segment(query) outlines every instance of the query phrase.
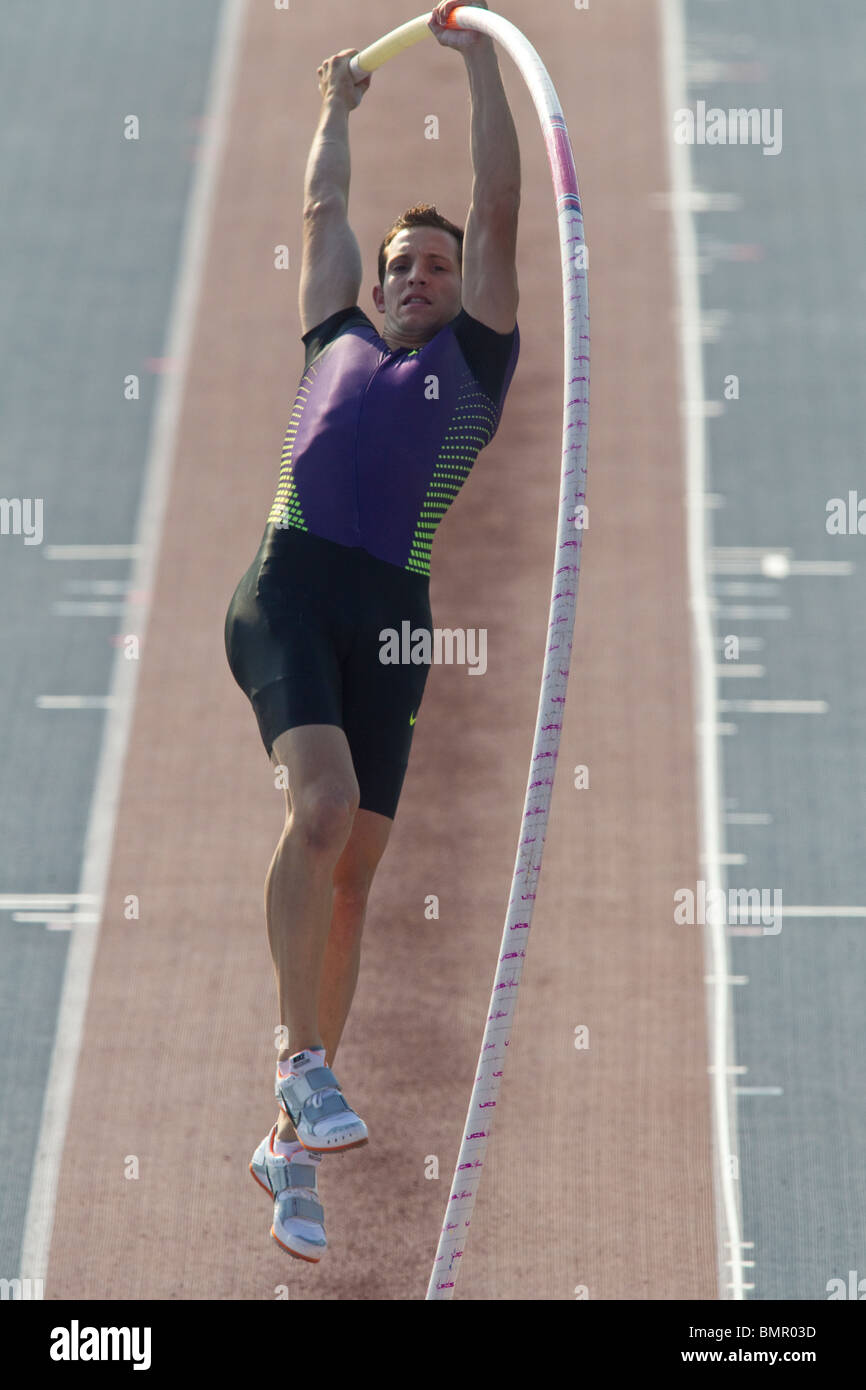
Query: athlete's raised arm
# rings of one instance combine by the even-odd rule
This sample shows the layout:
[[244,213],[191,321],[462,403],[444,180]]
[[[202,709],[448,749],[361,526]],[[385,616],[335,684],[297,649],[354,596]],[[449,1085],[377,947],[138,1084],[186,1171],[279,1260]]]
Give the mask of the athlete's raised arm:
[[[471,203],[464,228],[462,305],[469,314],[497,332],[508,333],[514,329],[519,298],[516,262],[517,233],[521,183],[519,143],[503,86],[493,39],[477,32],[443,29],[441,23],[451,11],[466,0],[445,0],[435,8],[429,27],[443,46],[455,47],[462,53],[467,67],[471,99],[471,147],[474,177]],[[484,0],[467,0],[482,8],[488,8]]]
[[362,260],[357,240],[348,222],[350,166],[348,118],[370,85],[371,75],[356,85],[349,70],[349,60],[359,50],[351,48],[326,59],[317,71],[323,100],[320,117],[307,162],[304,193],[302,261],[299,292],[299,307],[302,335],[335,312],[356,304],[362,281]]

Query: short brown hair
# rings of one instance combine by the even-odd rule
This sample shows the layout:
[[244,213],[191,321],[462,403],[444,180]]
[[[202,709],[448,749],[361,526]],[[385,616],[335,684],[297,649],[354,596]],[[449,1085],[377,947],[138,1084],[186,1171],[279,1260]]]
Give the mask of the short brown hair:
[[458,268],[462,271],[462,255],[464,231],[439,213],[434,205],[420,204],[409,209],[398,218],[386,234],[379,249],[378,261],[379,283],[383,286],[387,264],[387,249],[393,239],[400,231],[421,226],[433,227],[450,233],[458,242],[457,256]]

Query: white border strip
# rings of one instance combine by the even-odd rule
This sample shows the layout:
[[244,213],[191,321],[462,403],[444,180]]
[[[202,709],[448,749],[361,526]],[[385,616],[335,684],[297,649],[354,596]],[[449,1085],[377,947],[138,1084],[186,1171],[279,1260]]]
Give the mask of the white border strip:
[[[693,672],[695,681],[701,841],[708,890],[721,888],[720,866],[724,847],[721,820],[721,773],[717,733],[718,711],[711,603],[707,589],[708,509],[705,504],[706,461],[704,416],[686,408],[683,413],[687,494],[687,528],[690,598],[693,617]],[[704,930],[706,973],[714,982],[708,985],[708,1015],[711,1062],[715,1188],[717,1217],[717,1256],[720,1299],[744,1300],[740,1202],[738,1183],[730,1159],[737,1154],[736,1105],[733,1088],[735,1058],[725,929],[720,925],[707,925]],[[671,214],[675,239],[676,273],[680,315],[679,332],[683,405],[704,400],[703,356],[700,335],[700,300],[693,207],[695,203],[688,146],[673,142],[673,113],[688,106],[686,96],[683,0],[659,0],[665,77],[665,126],[661,135],[670,150]]]
[[[137,690],[138,662],[127,660],[117,647],[112,673],[109,712],[106,718],[85,843],[79,893],[98,904],[97,921],[92,925],[77,922],[70,941],[23,1234],[20,1278],[46,1281],[60,1167],[84,1027],[90,984],[115,833],[117,812]],[[149,596],[134,608],[134,631],[146,634],[171,479],[195,322],[203,282],[216,189],[226,142],[247,0],[223,0],[207,97],[201,157],[195,168],[182,239],[180,260],[164,354],[177,364],[176,370],[160,377],[149,444],[135,542],[137,548],[132,588]]]

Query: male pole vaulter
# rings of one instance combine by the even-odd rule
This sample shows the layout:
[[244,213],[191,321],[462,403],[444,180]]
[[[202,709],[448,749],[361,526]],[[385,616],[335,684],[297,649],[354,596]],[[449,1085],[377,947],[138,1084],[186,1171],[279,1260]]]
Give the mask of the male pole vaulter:
[[282,1040],[275,1085],[280,1117],[249,1163],[253,1176],[275,1200],[271,1236],[292,1255],[316,1263],[327,1248],[316,1174],[322,1155],[366,1144],[367,1126],[348,1105],[332,1068],[355,989],[368,893],[393,824],[428,670],[426,664],[384,664],[380,658],[383,629],[432,632],[428,568],[434,532],[478,456],[496,432],[518,357],[516,245],[520,189],[519,146],[490,37],[442,27],[459,0],[445,0],[431,13],[430,28],[441,44],[460,50],[466,63],[471,99],[472,199],[464,232],[424,203],[395,221],[381,243],[374,306],[384,318],[380,331],[357,304],[362,280],[361,250],[347,220],[350,169],[348,118],[370,85],[371,76],[355,85],[348,67],[355,48],[326,59],[317,71],[323,104],[306,171],[300,316],[306,360],[284,444],[278,488],[258,553],[235,591],[225,620],[226,653],[233,676],[252,703],[267,754],[287,779],[286,821],[264,885],[267,931],[277,980]]

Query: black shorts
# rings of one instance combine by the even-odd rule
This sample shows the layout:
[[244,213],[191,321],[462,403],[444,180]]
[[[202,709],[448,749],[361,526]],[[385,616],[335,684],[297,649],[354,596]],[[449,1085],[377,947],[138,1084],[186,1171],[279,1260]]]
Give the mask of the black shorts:
[[388,628],[401,636],[408,652],[410,634],[424,628],[433,638],[428,578],[383,561],[358,548],[346,547],[297,529],[268,526],[254,561],[240,581],[231,600],[225,620],[225,649],[233,676],[252,704],[269,758],[274,740],[285,731],[305,724],[335,724],[346,733],[360,790],[360,807],[394,818],[406,771],[414,729],[429,669],[427,663],[384,663],[379,659],[386,640],[381,634]]

